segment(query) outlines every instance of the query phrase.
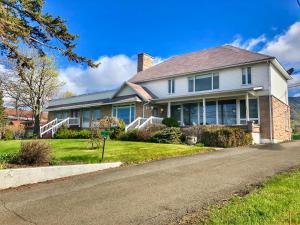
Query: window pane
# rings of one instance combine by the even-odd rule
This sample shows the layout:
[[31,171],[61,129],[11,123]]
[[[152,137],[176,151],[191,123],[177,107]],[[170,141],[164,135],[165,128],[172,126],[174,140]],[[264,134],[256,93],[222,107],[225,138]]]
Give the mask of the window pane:
[[83,111],[82,126],[84,128],[89,128],[90,118],[90,112],[89,110],[85,110]]
[[206,122],[208,125],[211,124],[216,124],[216,102],[207,102],[206,105]]
[[242,84],[246,84],[246,70],[244,67],[242,70]]
[[95,122],[100,120],[101,118],[101,110],[99,109],[94,109],[92,115],[92,120]]
[[65,119],[69,117],[69,112],[68,111],[64,111],[62,116],[63,118],[64,119]]
[[118,107],[117,110],[117,117],[125,122],[125,124],[129,124],[130,122],[130,108],[129,106],[127,107]]
[[131,121],[130,122],[134,121],[135,119],[135,106],[131,106]]
[[257,99],[249,99],[249,117],[252,118],[258,118],[258,103]]
[[200,114],[199,120],[199,124],[203,125],[203,102],[200,102],[199,105],[199,116]]
[[224,124],[229,125],[236,124],[236,100],[228,100],[224,101],[219,101],[218,104],[218,110],[219,122],[220,124]]
[[175,93],[175,80],[173,78],[172,83],[172,93]]
[[214,75],[213,78],[213,89],[219,89],[219,75]]
[[168,93],[171,93],[171,80],[168,80]]
[[242,119],[246,119],[246,107],[245,100],[240,100],[240,118]]
[[171,117],[180,123],[181,123],[181,105],[172,105],[171,108]]
[[117,112],[116,107],[113,107],[113,117],[117,117]]
[[62,119],[62,113],[60,112],[55,112],[55,118],[60,119]]
[[248,67],[247,70],[247,80],[248,84],[251,84],[252,83],[251,72],[251,67]]
[[198,104],[196,103],[192,103],[190,104],[184,104],[183,107],[183,119],[184,125],[197,125],[198,123]]
[[194,78],[189,78],[188,81],[188,92],[193,92],[194,90]]
[[196,91],[200,91],[211,90],[212,86],[212,78],[211,76],[207,77],[203,77],[199,76],[200,77],[196,77],[195,82],[195,89]]

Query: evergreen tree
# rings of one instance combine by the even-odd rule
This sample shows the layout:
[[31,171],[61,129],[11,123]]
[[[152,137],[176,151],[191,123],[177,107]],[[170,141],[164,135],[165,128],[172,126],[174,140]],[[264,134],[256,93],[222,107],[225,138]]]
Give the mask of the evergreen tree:
[[44,48],[53,49],[59,51],[62,55],[67,57],[71,61],[79,63],[86,63],[92,67],[96,67],[97,65],[93,63],[90,59],[80,56],[73,51],[76,46],[75,41],[79,36],[70,34],[64,20],[59,17],[55,17],[43,11],[44,0],[0,0],[0,54],[6,56],[11,59],[17,60],[18,63],[24,67],[31,67],[32,60],[22,53],[19,49],[20,45],[27,46],[27,47],[37,49],[40,55],[43,56],[46,54]]

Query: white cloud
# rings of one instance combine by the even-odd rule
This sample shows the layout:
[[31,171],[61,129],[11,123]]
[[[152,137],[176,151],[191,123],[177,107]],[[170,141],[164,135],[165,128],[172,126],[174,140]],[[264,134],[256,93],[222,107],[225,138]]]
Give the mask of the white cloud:
[[252,50],[258,45],[266,42],[267,40],[264,34],[256,38],[252,38],[245,41],[243,39],[240,35],[237,35],[236,39],[231,43],[229,44],[240,48],[241,48],[249,50]]
[[269,41],[261,51],[263,53],[270,55],[275,56],[282,62],[286,65],[289,66],[299,66],[300,68],[300,22],[295,23],[289,27],[287,31],[275,37],[274,40]]
[[[117,88],[125,81],[132,77],[136,73],[137,67],[137,62],[136,58],[127,56],[123,54],[110,57],[106,56],[102,56],[96,61],[101,63],[98,68],[93,69],[91,68],[83,68],[79,66],[74,66],[68,67],[59,71],[60,75],[60,79],[65,82],[62,92],[70,91],[77,95],[80,94],[94,92],[96,91],[109,90]],[[153,63],[157,64],[163,61],[163,59],[159,57],[155,57]]]
[[60,75],[60,79],[65,82],[64,91],[70,91],[77,95],[89,92],[114,89],[118,87],[121,83],[129,79],[136,71],[136,60],[133,59],[125,55],[117,55],[112,57],[104,56],[100,57],[96,62],[101,64],[96,68],[84,68],[77,66],[68,67],[59,71]]

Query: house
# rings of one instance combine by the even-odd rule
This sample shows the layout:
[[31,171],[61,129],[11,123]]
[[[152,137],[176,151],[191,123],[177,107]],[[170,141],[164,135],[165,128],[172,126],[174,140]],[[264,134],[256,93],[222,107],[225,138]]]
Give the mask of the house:
[[[227,125],[242,125],[250,122],[256,124],[257,135],[256,142],[264,143],[291,140],[290,115],[290,108],[288,102],[288,89],[287,82],[291,77],[275,57],[249,51],[228,45],[227,45],[173,57],[157,65],[153,65],[153,59],[150,55],[143,53],[138,55],[137,73],[116,90],[95,93],[60,99],[51,100],[48,108],[50,121],[54,119],[74,118],[70,124],[75,124],[83,128],[87,128],[91,125],[91,121],[97,120],[104,116],[113,116],[125,121],[128,129],[134,127],[138,128],[148,123],[159,122],[165,117],[173,117],[183,126],[220,124]],[[47,128],[57,123],[53,122]]]

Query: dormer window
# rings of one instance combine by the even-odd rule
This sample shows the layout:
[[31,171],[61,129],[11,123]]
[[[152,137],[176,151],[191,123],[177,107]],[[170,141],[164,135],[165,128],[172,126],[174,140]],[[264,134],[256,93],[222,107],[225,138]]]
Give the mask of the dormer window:
[[246,67],[248,68],[242,68],[242,84],[245,85],[250,85],[252,82],[252,80],[251,67]]
[[171,94],[175,93],[175,79],[170,79],[172,80],[168,80],[168,93]]

